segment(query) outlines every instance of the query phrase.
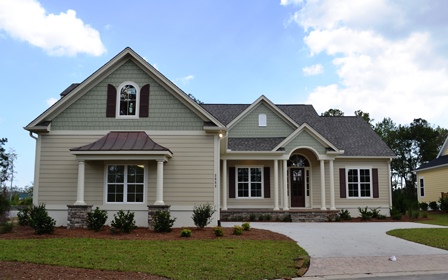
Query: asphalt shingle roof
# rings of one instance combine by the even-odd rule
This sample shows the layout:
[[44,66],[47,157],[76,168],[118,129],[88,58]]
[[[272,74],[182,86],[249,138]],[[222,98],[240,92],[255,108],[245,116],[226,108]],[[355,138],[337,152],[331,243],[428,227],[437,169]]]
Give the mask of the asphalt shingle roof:
[[230,138],[228,141],[228,148],[234,151],[272,151],[276,146],[282,142],[286,138],[280,137],[276,138]]
[[448,165],[448,155],[443,155],[445,156],[441,156],[433,160],[423,164],[418,168],[415,170],[418,171],[424,169],[433,168],[438,166],[447,165]]

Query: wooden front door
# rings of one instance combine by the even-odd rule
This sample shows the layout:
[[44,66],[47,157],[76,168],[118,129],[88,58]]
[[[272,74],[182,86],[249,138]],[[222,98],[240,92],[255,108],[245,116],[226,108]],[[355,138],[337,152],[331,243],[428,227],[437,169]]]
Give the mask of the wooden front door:
[[290,168],[290,185],[291,203],[291,207],[305,207],[305,183],[304,168]]

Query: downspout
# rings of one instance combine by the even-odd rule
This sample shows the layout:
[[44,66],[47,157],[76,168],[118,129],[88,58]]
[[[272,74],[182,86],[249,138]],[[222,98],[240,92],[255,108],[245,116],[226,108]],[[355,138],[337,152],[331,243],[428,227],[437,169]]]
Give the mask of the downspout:
[[392,158],[390,158],[388,164],[388,169],[389,185],[389,197],[390,195],[389,208],[391,209],[393,205],[392,200],[392,187],[391,180],[392,182],[391,171],[391,164]]
[[38,164],[40,160],[40,156],[41,152],[40,147],[40,138],[35,136],[34,136],[32,131],[29,132],[30,137],[36,140],[35,156],[34,173],[33,192],[33,205],[37,205],[39,204],[38,195],[39,183],[39,179],[40,165]]

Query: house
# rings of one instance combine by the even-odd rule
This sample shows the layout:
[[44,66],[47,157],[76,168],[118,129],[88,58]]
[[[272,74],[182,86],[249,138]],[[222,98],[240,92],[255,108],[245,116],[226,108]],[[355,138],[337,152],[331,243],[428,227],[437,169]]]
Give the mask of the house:
[[418,188],[417,193],[419,202],[424,202],[428,203],[434,201],[438,201],[441,197],[442,193],[448,193],[448,137],[447,137],[436,159],[423,164],[415,170],[417,178],[418,184],[417,182]]
[[97,207],[108,211],[110,221],[117,210],[134,211],[137,224],[144,227],[150,225],[152,214],[158,210],[169,211],[176,219],[175,226],[192,225],[191,215],[195,205],[210,203],[215,206],[214,223],[226,215],[256,211],[267,211],[271,213],[306,213],[329,214],[343,208],[348,209],[357,217],[359,207],[379,207],[385,215],[391,205],[390,162],[395,155],[361,117],[320,117],[311,105],[276,105],[263,95],[251,104],[198,104],[130,48],[126,48],[81,83],[72,85],[61,94],[61,99],[25,127],[36,141],[35,177],[33,204],[45,203],[49,213],[59,224],[71,227],[85,226],[86,213]]

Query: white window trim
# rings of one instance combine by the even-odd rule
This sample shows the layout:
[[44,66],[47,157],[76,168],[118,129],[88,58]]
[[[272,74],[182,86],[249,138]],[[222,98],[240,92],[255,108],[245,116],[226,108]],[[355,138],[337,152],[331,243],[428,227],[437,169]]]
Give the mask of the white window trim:
[[[119,119],[138,119],[139,117],[140,103],[140,87],[134,82],[130,81],[126,81],[122,83],[118,87],[117,91],[116,102],[116,118]],[[135,87],[137,92],[136,93],[136,102],[135,115],[120,115],[120,95],[121,89],[126,85],[131,85]]]
[[[372,167],[370,166],[351,166],[345,168],[346,184],[346,198],[349,199],[373,199],[373,180],[372,175],[373,177],[372,171]],[[353,170],[351,169],[357,169],[358,171],[362,169],[367,169],[369,170],[370,178],[370,196],[361,196],[361,190],[360,183],[358,180],[358,195],[357,197],[353,197],[349,196],[349,186],[348,188],[349,183],[348,174],[349,170]],[[359,172],[358,176],[360,176]],[[358,178],[359,181],[359,177]]]
[[[104,196],[103,198],[104,204],[111,204],[126,205],[130,204],[135,205],[139,205],[146,204],[147,198],[147,188],[148,168],[148,164],[143,163],[139,162],[129,162],[125,163],[121,162],[106,162],[104,168]],[[107,200],[108,184],[108,166],[111,165],[124,165],[125,167],[129,166],[130,165],[143,165],[144,167],[144,171],[143,192],[143,201],[141,202],[108,202]],[[127,182],[124,189],[123,200],[127,199]],[[124,169],[127,170],[126,168]]]
[[[418,189],[418,196],[423,198],[424,196],[425,198],[426,193],[425,183],[424,176],[420,176],[422,177],[419,177],[418,184],[419,188]],[[422,187],[421,184],[421,180],[423,180],[423,187],[424,193],[425,195],[421,196],[421,191]]]
[[[264,166],[235,166],[235,198],[238,199],[256,199],[256,200],[260,199],[264,199]],[[256,168],[260,168],[261,170],[261,196],[259,197],[252,197],[251,194],[251,187],[249,182],[249,196],[247,197],[240,197],[238,194],[238,169],[240,168],[249,168],[247,169]]]
[[267,125],[267,115],[262,113],[263,114],[259,114],[258,116],[259,124],[260,127],[266,127]]

